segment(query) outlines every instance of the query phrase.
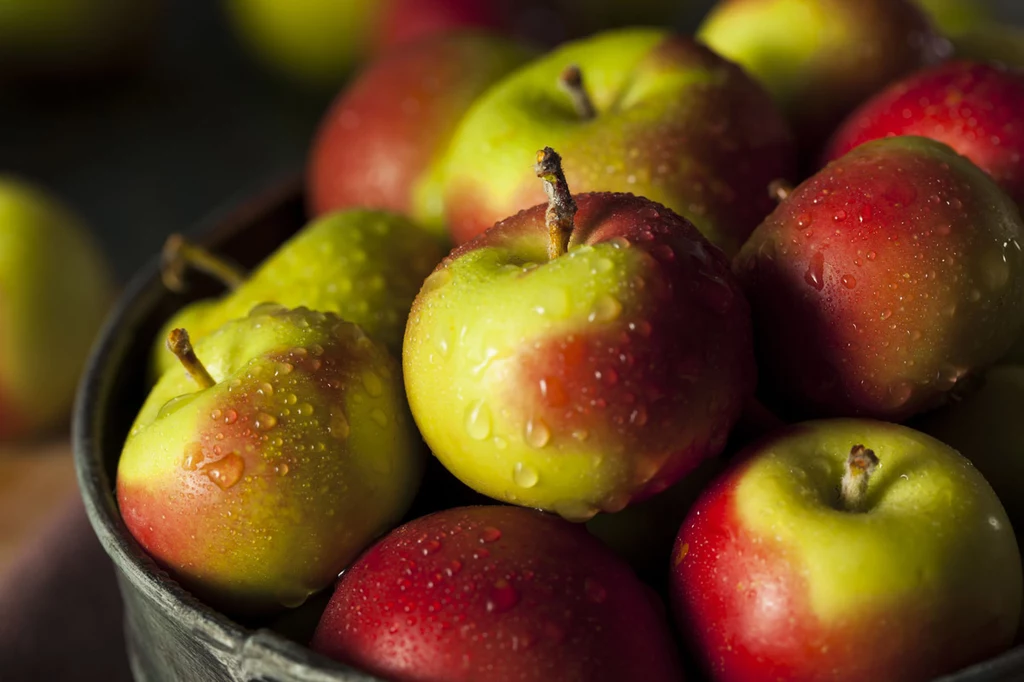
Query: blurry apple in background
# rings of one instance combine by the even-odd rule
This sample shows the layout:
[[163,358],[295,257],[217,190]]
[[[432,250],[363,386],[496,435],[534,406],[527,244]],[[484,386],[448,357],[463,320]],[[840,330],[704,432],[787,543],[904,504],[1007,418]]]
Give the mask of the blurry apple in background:
[[1021,418],[1021,409],[1024,404],[1024,367],[1005,365],[992,368],[963,397],[944,408],[924,415],[913,423],[914,426],[948,444],[968,458],[990,483],[1000,498],[1016,531],[1024,535],[1024,422]]
[[17,81],[55,77],[64,79],[106,71],[128,69],[140,62],[139,54],[145,51],[147,41],[151,40],[163,4],[162,0],[4,0],[0,5],[0,82],[11,79]]
[[956,55],[966,59],[992,61],[1016,68],[1024,68],[1024,30],[1015,25],[990,24],[953,38]]
[[686,220],[651,200],[626,194],[596,193],[570,196],[556,153],[546,148],[536,167],[553,199],[509,218],[455,251],[428,277],[411,310],[403,348],[406,388],[413,414],[429,447],[453,474],[473,489],[503,501],[551,510],[573,520],[586,520],[599,511],[616,511],[666,488],[705,459],[720,453],[754,385],[749,309],[724,257]]
[[1009,349],[1024,327],[1024,225],[1017,207],[982,170],[941,143],[921,137],[895,137],[862,144],[796,188],[753,234],[733,264],[753,308],[761,385],[769,396],[797,416],[869,416],[899,421],[945,402],[960,383],[998,361]]
[[1019,206],[1024,208],[1024,73],[995,65],[957,61],[924,70],[896,83],[873,97],[852,113],[835,134],[826,151],[826,161],[838,159],[864,142],[885,137],[913,135],[926,137],[943,142],[990,174]]
[[114,294],[112,279],[105,259],[79,220],[55,198],[34,187],[12,178],[0,176],[0,438],[21,437],[65,421],[71,406],[79,376]]
[[992,0],[915,0],[927,13],[941,31],[948,35],[959,35],[982,27],[991,23],[993,18]]
[[325,116],[312,146],[308,171],[308,196],[312,212],[318,215],[331,210],[358,206],[387,209],[410,215],[416,222],[445,237],[440,174],[449,142],[464,113],[487,87],[532,56],[528,49],[503,38],[479,33],[458,32],[425,38],[414,45],[399,47],[369,65],[340,96]]
[[816,158],[819,148],[841,119],[862,101],[897,78],[944,58],[951,48],[946,40],[937,35],[921,9],[911,0],[734,0],[719,2],[699,29],[698,38],[727,58],[737,62],[765,85],[787,112],[799,139],[806,162]]
[[514,11],[511,0],[386,0],[382,18],[378,27],[376,45],[378,50],[383,53],[398,45],[409,43],[456,29],[472,27],[497,31],[509,26]]
[[861,420],[810,422],[785,429],[748,449],[734,467],[704,492],[680,529],[672,560],[674,608],[691,650],[714,682],[818,682],[924,682],[1003,652],[1013,643],[1023,603],[1021,561],[1013,530],[992,488],[967,460],[936,439],[899,425]]
[[658,29],[625,29],[601,34],[568,44],[514,72],[485,93],[468,112],[453,140],[444,179],[445,211],[454,242],[462,244],[516,211],[544,202],[544,192],[522,160],[523,150],[555,146],[565,155],[565,173],[575,192],[614,191],[640,195],[662,204],[692,221],[711,242],[731,256],[773,206],[765,190],[771,181],[791,176],[795,170],[794,145],[790,130],[769,96],[740,69],[689,39]]

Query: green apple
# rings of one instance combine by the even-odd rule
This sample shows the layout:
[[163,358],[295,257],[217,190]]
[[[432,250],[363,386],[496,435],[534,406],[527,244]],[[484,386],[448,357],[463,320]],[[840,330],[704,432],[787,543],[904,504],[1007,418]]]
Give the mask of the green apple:
[[993,18],[992,0],[916,0],[925,10],[939,28],[948,35],[959,35],[988,25]]
[[1011,646],[1018,628],[1024,583],[1016,538],[1003,507],[984,477],[962,456],[934,438],[900,425],[862,420],[807,422],[781,431],[748,449],[737,464],[703,493],[680,530],[672,561],[674,604],[679,623],[711,681],[748,682],[783,679],[793,682],[924,682],[994,656]]
[[910,0],[733,0],[718,3],[700,27],[697,37],[726,58],[735,61],[763,83],[785,109],[799,134],[804,156],[812,155],[843,117],[866,98],[899,77],[944,57],[950,46],[936,34],[921,9]]
[[0,438],[22,437],[64,420],[71,406],[81,370],[113,296],[113,282],[105,259],[78,218],[57,200],[40,189],[8,177],[0,176]]
[[420,442],[408,413],[397,361],[356,326],[330,314],[265,305],[198,341],[194,349],[180,329],[169,335],[170,345],[182,365],[164,374],[146,400],[125,443],[117,472],[117,497],[123,520],[142,548],[189,589],[233,613],[255,613],[301,604],[307,596],[327,586],[373,539],[397,522],[412,502],[422,470]]
[[314,87],[334,86],[341,82],[370,49],[382,3],[374,0],[228,0],[226,5],[230,19],[241,38],[267,65],[295,81]]
[[943,409],[925,415],[913,425],[955,448],[970,460],[992,485],[1006,508],[1011,521],[1018,532],[1024,532],[1024,426],[1020,419],[1020,411],[1024,401],[1024,367],[1005,365],[989,369],[973,389]]
[[355,209],[327,214],[314,221],[278,248],[248,278],[231,270],[213,256],[189,245],[186,250],[170,249],[164,273],[177,276],[179,268],[190,263],[211,271],[236,288],[216,303],[200,301],[187,306],[168,322],[152,354],[156,377],[175,365],[175,359],[163,349],[162,340],[170,329],[187,326],[194,339],[199,339],[229,320],[244,317],[254,306],[267,302],[337,314],[346,320],[360,325],[371,337],[384,343],[396,357],[400,355],[402,336],[410,306],[424,279],[444,255],[438,239],[404,217],[383,211]]
[[148,39],[160,6],[160,0],[6,0],[0,3],[0,80],[10,77],[61,75],[84,72],[126,62],[130,51],[141,46]]
[[719,453],[753,388],[754,373],[749,309],[722,253],[710,245],[689,222],[663,206],[635,195],[604,193],[571,195],[550,148],[542,153],[537,170],[553,196],[550,206],[541,205],[515,215],[452,253],[426,281],[411,310],[403,351],[404,379],[414,418],[433,453],[454,475],[475,490],[500,500],[553,511],[573,520],[586,520],[599,511],[613,512],[665,489],[705,459]]
[[956,36],[953,40],[957,56],[966,59],[998,62],[1017,69],[1024,68],[1024,31],[1019,26],[990,24]]
[[611,191],[635,193],[660,203],[691,220],[711,242],[732,255],[773,206],[766,189],[771,181],[790,176],[794,169],[792,134],[770,97],[740,69],[687,38],[656,29],[630,29],[604,33],[566,45],[512,73],[484,94],[465,116],[451,143],[444,179],[445,214],[455,243],[464,243],[502,219],[544,201],[544,194],[523,159],[524,151],[552,145],[564,154],[566,178],[579,192]]

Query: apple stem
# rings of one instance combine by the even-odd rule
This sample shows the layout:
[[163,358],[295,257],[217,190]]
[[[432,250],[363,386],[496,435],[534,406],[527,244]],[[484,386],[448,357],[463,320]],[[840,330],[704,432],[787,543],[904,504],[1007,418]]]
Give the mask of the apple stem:
[[538,152],[535,170],[537,177],[543,180],[544,188],[549,200],[545,216],[549,236],[548,255],[551,261],[567,252],[569,240],[573,230],[577,205],[569,189],[561,164],[561,157],[551,147],[546,147]]
[[184,291],[184,272],[188,266],[206,273],[222,282],[226,287],[232,290],[236,289],[245,281],[247,274],[242,268],[219,257],[205,249],[187,240],[181,234],[172,234],[166,241],[161,254],[161,278],[167,288],[175,292]]
[[768,189],[769,196],[778,203],[781,203],[787,199],[794,190],[793,186],[786,179],[778,179],[770,182]]
[[863,511],[862,507],[867,490],[870,478],[879,465],[879,461],[874,452],[862,445],[855,445],[851,450],[847,460],[846,470],[841,483],[841,503],[844,511],[855,512]]
[[169,334],[167,340],[167,347],[179,360],[192,380],[204,389],[214,386],[216,382],[196,355],[187,331],[183,329],[173,329]]
[[597,117],[597,112],[592,100],[586,88],[580,67],[576,65],[570,65],[564,69],[559,78],[559,86],[570,98],[577,114],[581,120],[591,120]]

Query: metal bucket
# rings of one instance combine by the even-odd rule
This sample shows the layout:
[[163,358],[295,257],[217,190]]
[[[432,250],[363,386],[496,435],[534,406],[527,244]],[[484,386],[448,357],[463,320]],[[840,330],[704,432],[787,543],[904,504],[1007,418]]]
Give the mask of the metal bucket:
[[[115,566],[125,609],[125,636],[132,671],[139,682],[385,682],[319,655],[302,645],[303,636],[286,637],[280,623],[271,631],[268,623],[239,623],[207,606],[185,591],[150,559],[130,535],[120,517],[113,492],[117,463],[127,432],[146,395],[147,367],[153,340],[166,319],[189,299],[168,292],[160,282],[158,261],[154,260],[131,281],[104,330],[81,383],[74,418],[74,452],[79,484],[92,527]],[[196,235],[203,243],[247,266],[255,265],[307,222],[299,182],[293,181],[276,186],[201,225]],[[1024,645],[1001,656],[935,682],[1024,682]],[[189,293],[191,298],[214,294],[216,288],[199,286]]]

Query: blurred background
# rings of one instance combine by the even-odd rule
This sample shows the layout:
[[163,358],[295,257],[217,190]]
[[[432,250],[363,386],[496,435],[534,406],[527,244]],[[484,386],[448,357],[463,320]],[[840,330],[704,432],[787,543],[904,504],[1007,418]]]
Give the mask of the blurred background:
[[[300,174],[318,120],[369,43],[393,41],[403,28],[384,38],[367,13],[386,4],[369,0],[91,0],[0,0],[0,176],[16,177],[44,189],[78,215],[109,261],[115,282],[122,284],[147,260],[155,257],[169,233],[187,230],[213,210],[236,201],[277,180]],[[74,497],[74,480],[65,428],[54,434],[0,446],[0,575],[59,502]],[[512,32],[550,43],[622,23],[661,23],[690,33],[713,2],[709,0],[554,0],[514,3],[526,8],[510,26]],[[351,6],[350,31],[340,36],[332,25],[317,20],[317,13],[332,5]],[[1024,23],[1024,1],[993,0],[1002,20]],[[400,15],[409,18],[433,0],[387,0],[403,6]]]

